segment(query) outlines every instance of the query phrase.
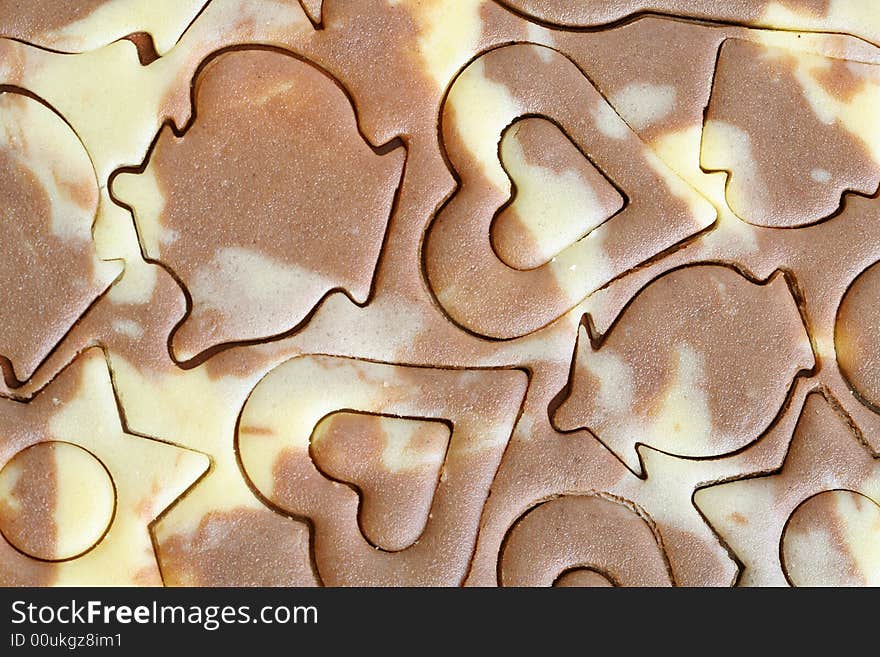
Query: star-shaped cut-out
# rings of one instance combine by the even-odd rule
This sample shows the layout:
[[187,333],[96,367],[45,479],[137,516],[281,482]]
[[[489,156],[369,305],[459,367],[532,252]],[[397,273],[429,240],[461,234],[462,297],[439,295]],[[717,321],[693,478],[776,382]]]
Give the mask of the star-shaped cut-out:
[[[880,539],[880,526],[871,531],[855,531],[880,498],[880,463],[854,433],[849,422],[838,410],[835,401],[818,391],[806,397],[786,456],[780,468],[772,473],[711,486],[697,491],[693,500],[744,565],[740,585],[776,586],[788,583],[836,584],[874,581],[880,574],[880,563],[870,545]],[[815,506],[820,499],[835,506],[834,513],[815,515],[806,506]],[[811,556],[806,561],[799,556],[793,564],[790,556],[806,543],[811,545]],[[794,537],[802,546],[787,543],[789,528],[800,536]],[[808,562],[813,566],[813,575],[805,579],[802,567]],[[852,498],[858,498],[866,503],[850,504]]]
[[94,348],[83,353],[28,403],[0,399],[0,547],[0,585],[161,585],[162,579],[154,551],[150,525],[206,472],[209,462],[204,455],[134,433],[126,427],[102,349]]

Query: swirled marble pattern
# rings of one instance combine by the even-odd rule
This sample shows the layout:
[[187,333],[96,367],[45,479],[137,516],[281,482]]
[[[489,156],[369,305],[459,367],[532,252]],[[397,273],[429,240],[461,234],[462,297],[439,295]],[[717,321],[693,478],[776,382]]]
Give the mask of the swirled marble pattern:
[[864,586],[880,582],[880,305],[880,131],[880,22],[872,0],[632,0],[610,3],[569,0],[120,0],[0,2],[0,585],[339,586]]

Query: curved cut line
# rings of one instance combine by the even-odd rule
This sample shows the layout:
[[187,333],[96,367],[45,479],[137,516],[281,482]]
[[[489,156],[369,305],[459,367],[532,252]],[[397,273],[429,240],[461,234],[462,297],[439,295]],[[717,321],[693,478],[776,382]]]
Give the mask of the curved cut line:
[[780,536],[779,547],[779,557],[782,570],[786,580],[790,586],[795,587],[799,586],[794,580],[790,572],[786,561],[784,545],[789,526],[799,511],[808,503],[818,497],[831,493],[845,493],[862,498],[877,508],[879,514],[880,512],[880,505],[877,501],[865,494],[854,490],[843,488],[832,488],[814,494],[800,502],[790,514],[784,525]]
[[[567,492],[550,495],[537,499],[516,517],[506,530],[499,548],[496,566],[496,575],[499,586],[503,586],[502,567],[503,557],[513,531],[527,516],[536,511],[546,504],[559,500],[571,497],[590,499],[591,498],[607,501],[621,506],[633,513],[646,524],[653,536],[664,564],[668,578],[673,586],[678,586],[677,581],[660,532],[654,520],[640,506],[629,500],[605,491],[590,491],[586,492]],[[583,564],[579,562],[568,566],[555,576],[554,582],[570,571],[585,567],[596,572],[605,577],[617,588],[623,585],[603,569],[593,564]]]
[[90,226],[92,253],[95,261],[118,264],[118,272],[85,307],[79,315],[61,335],[55,344],[42,356],[24,379],[19,378],[10,359],[0,353],[0,380],[7,390],[0,389],[0,399],[25,399],[15,395],[15,390],[25,386],[59,349],[78,324],[104,299],[111,288],[123,278],[125,271],[125,258],[103,258],[99,255],[94,238],[100,203],[100,185],[97,173],[92,157],[74,126],[55,108],[46,100],[39,95],[19,85],[4,84],[0,80],[0,96],[6,93],[23,96],[36,102],[48,110],[65,124],[78,142],[89,165],[97,196],[97,202]]
[[106,474],[111,486],[113,493],[112,505],[105,528],[91,545],[71,556],[53,559],[36,556],[24,551],[8,538],[0,526],[0,535],[9,546],[26,558],[49,564],[55,564],[73,561],[82,557],[98,547],[113,527],[117,512],[118,502],[118,491],[115,479],[107,466],[94,452],[82,445],[67,441],[52,439],[32,443],[15,454],[0,468],[0,472],[18,455],[28,450],[42,445],[59,444],[68,445],[84,452],[93,458]]
[[571,436],[586,431],[605,447],[631,474],[642,480],[648,479],[642,452],[643,448],[675,458],[693,462],[707,462],[723,458],[729,458],[739,455],[753,447],[775,428],[784,418],[796,396],[798,387],[818,374],[819,360],[812,333],[793,274],[785,269],[777,269],[764,279],[757,278],[742,268],[728,262],[713,260],[706,260],[681,264],[661,272],[641,286],[628,300],[603,332],[597,330],[589,313],[583,315],[579,326],[585,329],[592,352],[599,351],[630,308],[647,289],[661,278],[689,268],[708,266],[724,267],[734,272],[755,286],[766,286],[772,284],[778,277],[782,277],[796,303],[805,334],[808,338],[813,364],[810,368],[797,370],[785,394],[783,402],[770,421],[755,439],[742,446],[724,453],[701,456],[675,454],[669,451],[638,441],[633,444],[638,464],[637,470],[603,440],[599,433],[587,426],[569,429],[560,429],[555,420],[556,412],[572,394],[574,377],[581,345],[580,330],[574,345],[567,378],[563,387],[552,397],[547,409],[549,422],[553,429],[563,435]]
[[585,33],[614,29],[651,17],[688,23],[722,27],[740,27],[754,30],[793,33],[828,34],[853,37],[867,44],[880,47],[880,39],[873,41],[867,37],[842,31],[806,27],[775,27],[759,21],[737,20],[727,20],[709,16],[686,15],[672,11],[662,11],[647,9],[636,10],[612,20],[590,24],[581,24],[543,18],[518,6],[522,0],[494,0],[500,7],[525,20],[547,28],[564,32]]
[[[718,221],[718,212],[701,192],[688,183],[658,158],[651,147],[631,128],[602,95],[590,76],[568,55],[557,48],[534,42],[519,40],[497,43],[479,52],[465,62],[448,83],[441,100],[437,132],[441,155],[454,181],[454,187],[440,203],[427,224],[420,239],[421,267],[433,303],[451,323],[472,336],[491,341],[509,341],[537,332],[554,323],[586,299],[634,271],[647,267],[677,251],[714,229]],[[564,308],[559,312],[554,311],[552,317],[528,320],[528,329],[502,330],[497,327],[476,327],[472,318],[465,319],[455,316],[455,312],[439,299],[443,292],[438,292],[432,278],[427,253],[432,232],[449,207],[464,190],[465,184],[449,151],[444,134],[444,121],[448,112],[449,98],[456,84],[469,69],[479,61],[505,48],[531,47],[559,58],[560,65],[573,67],[580,75],[584,84],[593,89],[612,115],[624,126],[628,137],[633,138],[642,147],[647,158],[655,158],[662,169],[692,195],[688,200],[675,198],[682,203],[693,203],[712,215],[709,221],[692,208],[688,218],[692,225],[686,227],[684,219],[674,240],[667,239],[667,244],[646,254],[640,254],[640,261],[611,272],[608,278],[593,288],[588,286],[588,292],[578,299],[561,304]],[[604,228],[613,218],[618,218],[631,207],[630,195],[624,194],[616,181],[613,185],[625,199],[624,207],[602,224]],[[515,270],[499,258],[491,242],[491,232],[486,238],[490,245],[490,249],[504,269],[524,274],[537,272],[541,267],[530,270]],[[531,117],[548,118],[544,113],[525,110],[510,121],[514,124],[518,119]],[[605,168],[596,164],[596,168],[607,178]],[[666,189],[670,199],[674,197],[672,189]],[[499,210],[493,212],[493,221]],[[572,246],[582,242],[578,239]]]
[[[495,211],[490,226],[490,242],[495,256],[507,265],[520,271],[529,271],[540,268],[557,257],[561,253],[570,246],[589,236],[592,231],[605,224],[622,212],[629,206],[630,200],[625,191],[610,178],[594,159],[583,150],[556,119],[548,115],[527,113],[516,118],[503,129],[498,145],[498,158],[502,168],[507,176],[511,186],[511,194],[509,199]],[[531,119],[537,119],[546,121],[554,125],[561,134],[577,151],[584,159],[621,198],[623,202],[620,208],[597,223],[579,237],[555,252],[539,264],[529,267],[518,267],[508,262],[503,256],[497,245],[496,228],[498,219],[505,211],[516,203],[519,192],[517,183],[502,155],[502,145],[509,132],[521,122]]]
[[362,515],[364,496],[362,489],[357,485],[351,482],[343,480],[330,474],[323,468],[315,457],[313,441],[315,433],[323,423],[338,414],[345,413],[377,418],[385,418],[435,423],[445,426],[448,433],[443,459],[431,492],[432,503],[428,513],[433,506],[433,500],[440,482],[450,448],[454,425],[450,419],[422,416],[406,416],[344,408],[329,412],[317,421],[309,437],[309,456],[316,470],[329,480],[346,486],[353,490],[358,496],[357,516],[359,529],[363,538],[374,548],[383,552],[392,553],[402,552],[420,540],[427,526],[428,516],[426,516],[417,536],[410,544],[398,549],[393,550],[385,548],[370,539],[363,526]]

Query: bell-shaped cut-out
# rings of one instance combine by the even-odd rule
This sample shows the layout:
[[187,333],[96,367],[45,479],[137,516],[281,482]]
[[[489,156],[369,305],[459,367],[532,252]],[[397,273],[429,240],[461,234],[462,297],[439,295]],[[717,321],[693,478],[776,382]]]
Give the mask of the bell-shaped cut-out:
[[722,44],[702,136],[701,163],[706,170],[725,170],[728,174],[726,198],[731,209],[740,219],[755,225],[782,228],[807,225],[829,217],[839,210],[843,193],[849,190],[865,194],[874,193],[880,184],[880,133],[876,129],[876,110],[880,97],[880,66],[832,58],[730,38]]
[[367,302],[406,154],[403,146],[372,147],[360,134],[354,108],[339,84],[322,70],[285,52],[264,50],[245,50],[222,53],[201,69],[195,83],[195,120],[181,138],[162,130],[143,172],[118,175],[113,184],[114,193],[133,208],[142,247],[147,256],[171,267],[191,296],[193,308],[171,338],[174,355],[187,361],[217,346],[266,338],[297,329],[327,294],[341,290],[358,303]]

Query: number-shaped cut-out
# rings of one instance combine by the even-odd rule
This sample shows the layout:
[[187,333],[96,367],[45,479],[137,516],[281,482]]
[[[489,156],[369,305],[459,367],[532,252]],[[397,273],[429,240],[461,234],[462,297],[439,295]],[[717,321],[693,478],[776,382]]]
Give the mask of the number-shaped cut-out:
[[665,553],[651,526],[634,508],[620,500],[596,495],[567,495],[541,503],[521,516],[511,528],[501,552],[499,570],[502,586],[668,586],[673,583]]

